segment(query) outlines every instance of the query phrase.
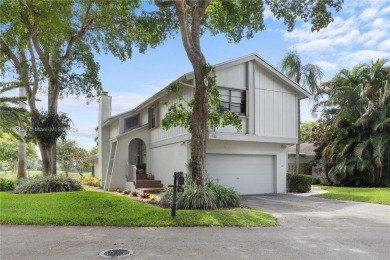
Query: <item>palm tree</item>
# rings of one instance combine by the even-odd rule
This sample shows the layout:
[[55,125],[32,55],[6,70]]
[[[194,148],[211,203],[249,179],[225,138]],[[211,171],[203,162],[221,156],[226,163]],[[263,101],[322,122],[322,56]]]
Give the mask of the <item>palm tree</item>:
[[[3,131],[11,132],[9,133],[19,140],[24,140],[15,129],[16,128],[21,126],[22,124],[27,122],[27,113],[26,109],[9,105],[18,105],[26,100],[26,97],[14,97],[0,96],[0,126]],[[15,88],[15,86],[8,83],[0,83],[0,95],[4,95],[4,93]]]
[[[312,93],[315,101],[320,97],[320,91],[319,84],[323,75],[322,70],[318,66],[311,64],[302,65],[302,62],[297,52],[293,51],[289,51],[284,57],[281,62],[281,70],[289,77]],[[301,124],[300,115],[300,99],[298,102],[298,142],[296,146],[296,165],[295,172],[299,174],[299,166],[300,144],[300,122]]]
[[390,66],[385,66],[388,60],[382,59],[370,64],[359,64],[350,71],[344,69],[331,81],[326,84],[330,94],[328,100],[323,105],[322,118],[328,118],[327,123],[334,133],[334,137],[324,150],[330,151],[334,166],[330,169],[329,175],[333,177],[336,183],[349,185],[382,185],[386,183],[390,170],[390,70]]
[[[20,87],[19,93],[19,97],[10,97],[0,96],[0,127],[3,132],[9,132],[13,136],[19,140],[18,151],[18,169],[17,178],[26,178],[26,149],[27,145],[24,139],[25,136],[23,128],[27,123],[27,115],[28,115],[24,101],[26,100],[24,87]],[[0,83],[0,94],[15,88],[18,87],[18,83],[11,84],[9,83]],[[20,107],[11,106],[9,104],[18,105]],[[18,130],[14,129],[18,127]]]

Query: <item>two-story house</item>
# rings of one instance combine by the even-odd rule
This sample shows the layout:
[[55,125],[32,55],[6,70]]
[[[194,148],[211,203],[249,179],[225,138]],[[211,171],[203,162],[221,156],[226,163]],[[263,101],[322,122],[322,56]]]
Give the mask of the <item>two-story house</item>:
[[[288,145],[297,143],[297,112],[298,101],[309,97],[309,93],[257,55],[253,54],[244,57],[222,63],[215,66],[217,82],[222,99],[223,108],[239,113],[243,127],[241,133],[232,127],[209,129],[206,156],[206,168],[208,177],[218,181],[222,185],[235,188],[240,194],[286,193],[287,151]],[[188,172],[186,164],[190,161],[191,134],[183,127],[175,127],[166,131],[161,128],[160,123],[168,111],[166,101],[172,101],[177,96],[163,89],[132,110],[117,115],[111,116],[111,96],[102,96],[99,103],[99,151],[98,162],[95,168],[96,176],[102,178],[104,189],[109,190],[132,187],[137,178],[135,166],[145,169],[145,173],[150,173],[165,186],[172,184],[174,171]],[[192,98],[194,91],[194,73],[188,73],[178,79],[182,85],[181,94],[187,101]]]

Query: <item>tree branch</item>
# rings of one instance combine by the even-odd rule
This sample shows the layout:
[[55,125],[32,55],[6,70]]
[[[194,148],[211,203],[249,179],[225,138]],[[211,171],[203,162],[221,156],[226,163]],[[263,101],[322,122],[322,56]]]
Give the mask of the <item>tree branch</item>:
[[93,3],[89,3],[89,6],[88,6],[84,16],[80,31],[76,34],[72,36],[71,37],[68,43],[65,54],[60,58],[60,62],[61,64],[67,59],[70,57],[74,43],[86,33],[90,27],[93,21],[93,19],[89,19],[88,21],[88,18],[92,4]]
[[161,7],[165,8],[166,7],[170,7],[175,5],[175,2],[170,0],[171,1],[162,1],[162,2],[158,0],[154,0],[154,2],[157,7]]
[[21,74],[22,76],[23,68],[21,64],[16,56],[2,38],[0,38],[0,50],[7,55],[7,56],[13,63],[16,69],[20,76]]
[[[32,67],[34,82],[33,88],[31,92],[30,93],[29,102],[31,110],[36,109],[35,104],[36,94],[38,89],[39,81],[38,76],[38,72],[36,64],[35,56],[34,51],[32,47],[31,39],[29,39],[28,43],[27,41],[28,47],[28,49],[30,54]],[[31,98],[31,103],[30,101]]]
[[184,47],[190,60],[193,61],[195,57],[194,55],[195,55],[194,45],[191,32],[189,28],[188,19],[187,17],[186,4],[185,0],[176,0],[174,3],[176,14],[178,18],[180,26],[181,35]]

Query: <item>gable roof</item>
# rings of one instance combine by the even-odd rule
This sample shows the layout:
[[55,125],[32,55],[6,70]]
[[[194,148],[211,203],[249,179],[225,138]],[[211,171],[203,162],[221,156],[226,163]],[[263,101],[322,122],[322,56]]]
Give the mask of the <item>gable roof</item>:
[[[216,71],[226,69],[237,65],[243,63],[250,61],[254,61],[263,68],[269,71],[275,75],[284,82],[286,83],[299,94],[299,99],[309,98],[311,94],[297,83],[285,75],[269,63],[262,58],[261,56],[256,53],[253,53],[248,55],[224,62],[214,65]],[[185,74],[178,79],[183,79],[187,80],[194,79],[194,71],[189,73]]]
[[[253,53],[246,56],[227,61],[214,65],[216,71],[222,70],[250,61],[254,61],[263,68],[269,71],[275,75],[284,82],[290,87],[297,92],[299,99],[304,99],[310,97],[310,93],[299,85],[270,64],[257,54]],[[142,103],[136,107],[132,109],[110,117],[106,120],[105,124],[114,119],[118,118],[122,115],[127,114],[135,114],[142,109],[152,104],[164,96],[169,92],[164,88],[158,92]],[[180,81],[188,81],[194,79],[194,72],[190,72],[183,75],[176,80]],[[184,84],[188,87],[191,87],[187,84]]]
[[[301,143],[300,146],[300,155],[309,156],[314,156],[315,154],[314,148],[315,150],[316,148],[313,143]],[[296,155],[296,145],[293,145],[288,148],[288,154],[291,155]]]

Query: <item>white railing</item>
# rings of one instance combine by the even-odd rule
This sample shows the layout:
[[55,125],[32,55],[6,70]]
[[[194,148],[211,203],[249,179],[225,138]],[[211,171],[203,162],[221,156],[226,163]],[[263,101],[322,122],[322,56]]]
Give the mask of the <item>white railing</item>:
[[135,165],[132,165],[127,162],[128,170],[126,177],[127,181],[130,182],[136,181],[136,173],[137,169]]

